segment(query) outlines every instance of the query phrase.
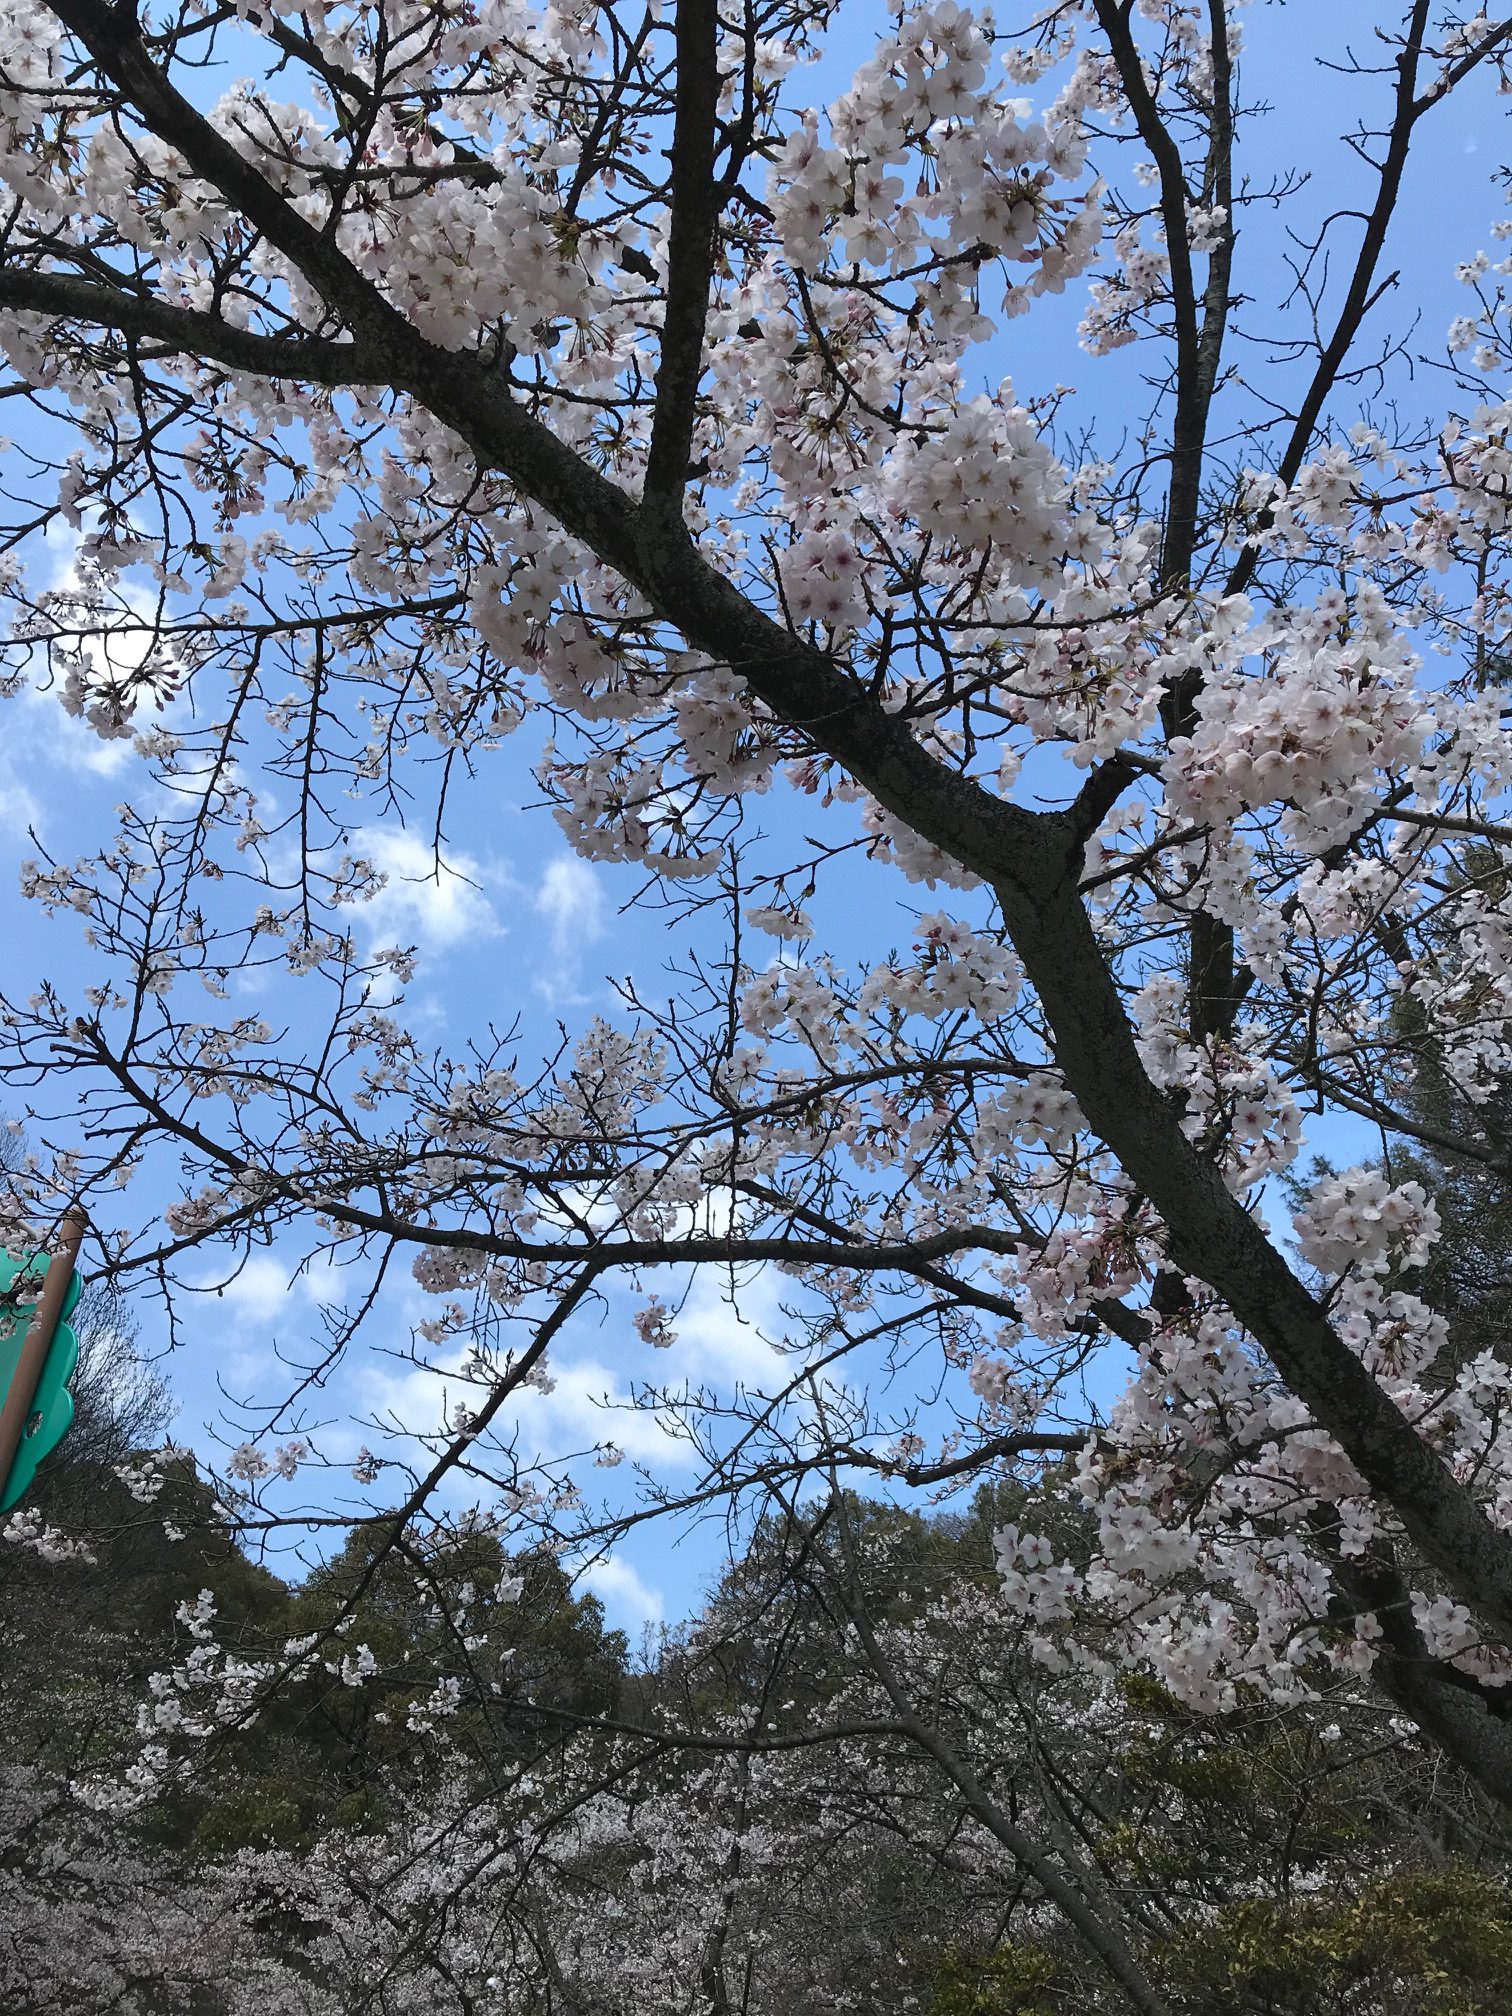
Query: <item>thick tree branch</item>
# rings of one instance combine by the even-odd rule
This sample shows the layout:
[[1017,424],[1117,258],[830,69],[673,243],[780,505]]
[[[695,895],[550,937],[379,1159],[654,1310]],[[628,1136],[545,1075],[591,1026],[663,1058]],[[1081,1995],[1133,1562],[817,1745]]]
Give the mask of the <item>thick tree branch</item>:
[[1078,1432],[1020,1431],[988,1438],[957,1457],[928,1464],[894,1464],[873,1452],[848,1446],[834,1450],[834,1458],[888,1474],[913,1487],[923,1487],[971,1475],[998,1462],[1024,1455],[1075,1455],[1099,1437],[1093,1429]]
[[1194,1150],[1181,1131],[1177,1112],[1146,1074],[1111,974],[1074,890],[1046,903],[1007,882],[999,886],[1005,917],[1054,1030],[1057,1060],[1089,1121],[1139,1188],[1155,1202],[1166,1226],[1170,1255],[1179,1269],[1214,1286],[1264,1348],[1286,1383],[1343,1448],[1372,1490],[1395,1510],[1412,1539],[1454,1590],[1506,1642],[1512,1643],[1512,1535],[1495,1527],[1334,1330],[1327,1316],[1250,1214],[1229,1192],[1218,1169]]
[[167,354],[201,357],[234,370],[271,378],[298,380],[328,387],[387,385],[391,374],[389,362],[357,345],[308,336],[272,336],[237,327],[216,316],[177,306],[123,287],[116,289],[69,275],[0,265],[0,311],[50,315],[157,342]]
[[718,0],[676,0],[676,103],[670,166],[670,224],[667,287],[654,412],[644,489],[646,508],[681,525],[681,502],[689,465],[720,197],[714,174],[716,116],[720,86],[717,62]]
[[1379,1687],[1502,1805],[1512,1807],[1512,1699],[1507,1690],[1482,1690],[1476,1681],[1430,1655],[1412,1616],[1410,1594],[1388,1545],[1376,1540],[1364,1554],[1346,1555],[1338,1547],[1336,1526],[1321,1512],[1308,1522],[1325,1555],[1349,1615],[1367,1612],[1374,1616],[1383,1634],[1371,1676]]

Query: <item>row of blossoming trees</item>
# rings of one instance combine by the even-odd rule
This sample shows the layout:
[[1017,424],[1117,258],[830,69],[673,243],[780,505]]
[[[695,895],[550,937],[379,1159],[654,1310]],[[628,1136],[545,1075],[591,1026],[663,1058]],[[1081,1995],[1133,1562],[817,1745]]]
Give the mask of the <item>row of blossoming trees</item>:
[[[6,1764],[0,1779],[0,1992],[16,2012],[177,2016],[428,2016],[822,2011],[977,2016],[1119,2011],[1127,2000],[1070,1930],[1050,1885],[1073,1874],[1173,2006],[1323,2016],[1495,2009],[1507,1978],[1509,1871],[1493,1808],[1362,1684],[1336,1684],[1286,1706],[1255,1696],[1224,1716],[1189,1708],[1149,1677],[1050,1673],[994,1587],[993,1530],[1029,1509],[1020,1486],[982,1489],[968,1510],[930,1517],[846,1495],[823,1521],[769,1517],[690,1622],[634,1663],[547,1552],[506,1557],[491,1536],[458,1535],[374,1562],[372,1538],[356,1540],[292,1591],[236,1553],[192,1469],[169,1463],[149,1517],[104,1466],[82,1463],[66,1482],[99,1557],[33,1566],[14,1548],[4,1566]],[[247,1663],[288,1661],[335,1623],[343,1627],[246,1725],[221,1727],[185,1773],[133,1813],[118,1796],[144,1670],[157,1705],[185,1702],[168,1679],[214,1644]],[[1068,1550],[1086,1547],[1091,1523],[1051,1492],[1035,1509]],[[1053,1863],[1003,1852],[1013,1837],[1054,1841]],[[928,1703],[926,1743],[895,1694]]]
[[[5,1068],[47,1146],[9,1188],[16,1238],[84,1198],[111,1278],[180,1298],[263,1248],[329,1264],[348,1294],[236,1460],[224,1502],[248,1531],[315,1516],[364,1538],[347,1614],[466,1499],[511,1543],[578,1549],[680,1508],[790,1524],[882,1706],[1037,1909],[1059,1917],[1126,2007],[1180,2004],[1073,1817],[996,1799],[974,1733],[878,1629],[845,1488],[882,1473],[919,1492],[1055,1466],[1050,1494],[1003,1524],[991,1605],[1051,1681],[1105,1704],[1135,1674],[1193,1712],[1370,1689],[1494,1803],[1512,1800],[1512,1364],[1499,1336],[1466,1355],[1415,1284],[1441,1229],[1427,1189],[1385,1160],[1310,1170],[1306,1120],[1338,1115],[1502,1181],[1512,946],[1506,923],[1507,341],[1499,267],[1464,245],[1467,310],[1424,372],[1389,316],[1396,213],[1424,138],[1502,87],[1512,22],[1412,0],[1336,62],[1354,194],[1311,207],[1270,124],[1243,116],[1242,10],[1217,0],[1077,0],[992,20],[942,0],[879,24],[850,87],[821,115],[798,103],[832,10],[811,0],[684,0],[669,11],[567,4],[10,4],[0,11],[0,324],[28,467],[6,561],[14,682],[41,678],[102,736],[131,738],[142,788],[93,852],[27,864],[28,894],[87,921],[97,984],[20,991],[7,1007]],[[672,992],[643,976],[539,1065],[480,1028],[460,1058],[433,1054],[404,1010],[412,949],[369,950],[351,919],[382,878],[352,831],[424,796],[437,825],[482,808],[513,736],[574,849],[681,916],[690,952]],[[597,1504],[594,1462],[522,1471],[514,1412],[597,1309],[676,1368],[679,1296],[753,1275],[783,1283],[777,1372],[734,1392],[643,1382],[701,1464]],[[460,1414],[403,1424],[355,1465],[362,1502],[280,1499],[285,1474],[324,1478],[302,1408],[361,1352],[399,1271],[434,1299],[413,1350],[470,1388]],[[234,1657],[203,1613],[199,1649],[161,1680],[134,1787],[167,1784],[206,1728],[255,1726],[303,1663],[344,1666],[339,1615],[273,1662]],[[991,389],[995,332],[1080,298],[1082,349],[1138,362],[1079,363],[1084,395]],[[907,951],[887,951],[909,882],[931,888]],[[876,943],[844,961],[819,943],[839,913]],[[50,530],[72,536],[70,569],[27,560]],[[1087,1401],[1112,1364],[1130,1368],[1114,1405]],[[727,1740],[754,1761],[762,1718]]]

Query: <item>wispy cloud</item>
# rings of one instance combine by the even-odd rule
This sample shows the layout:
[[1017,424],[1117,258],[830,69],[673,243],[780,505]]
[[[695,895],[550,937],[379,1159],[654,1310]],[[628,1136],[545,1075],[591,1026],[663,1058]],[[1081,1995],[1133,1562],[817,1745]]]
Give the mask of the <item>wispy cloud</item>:
[[554,1002],[580,1005],[588,998],[582,991],[583,952],[603,936],[607,925],[607,903],[592,866],[570,854],[558,854],[546,863],[533,898],[533,910],[548,924],[551,966],[537,974],[536,991]]
[[649,1623],[660,1623],[665,1617],[665,1600],[661,1591],[645,1582],[635,1568],[621,1557],[609,1554],[582,1570],[577,1579],[600,1598],[610,1625],[636,1627]]
[[548,921],[553,952],[568,956],[584,945],[595,941],[604,934],[605,900],[590,864],[566,853],[552,858],[545,867],[535,899],[535,910]]
[[265,1322],[289,1311],[291,1304],[323,1306],[339,1298],[341,1287],[338,1269],[325,1254],[317,1254],[301,1268],[271,1254],[255,1254],[248,1257],[234,1276],[224,1281],[208,1276],[200,1286],[214,1286],[227,1315],[235,1322]]
[[762,1269],[741,1285],[733,1301],[722,1280],[700,1272],[670,1322],[678,1340],[666,1355],[680,1375],[724,1386],[737,1381],[759,1387],[782,1362],[769,1339],[773,1331],[780,1333],[783,1321],[780,1308],[783,1280],[772,1269]]
[[0,831],[20,837],[42,826],[43,808],[38,798],[19,778],[9,750],[0,750]]

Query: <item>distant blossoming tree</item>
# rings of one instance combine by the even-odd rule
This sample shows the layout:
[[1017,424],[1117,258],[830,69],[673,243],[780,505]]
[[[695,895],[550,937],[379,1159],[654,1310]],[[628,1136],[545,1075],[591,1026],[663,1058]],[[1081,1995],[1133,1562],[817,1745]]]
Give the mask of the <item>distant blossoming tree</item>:
[[[1503,83],[1512,21],[1412,0],[1340,81],[1363,200],[1308,224],[1257,126],[1236,128],[1241,9],[1209,0],[1072,0],[994,20],[945,0],[894,14],[833,106],[805,111],[802,63],[831,25],[823,0],[681,0],[664,11],[572,0],[237,0],[233,6],[6,0],[0,11],[0,334],[26,421],[6,565],[13,684],[48,674],[68,709],[138,749],[144,788],[96,855],[29,866],[29,893],[86,919],[106,975],[87,1000],[18,993],[6,1016],[11,1081],[45,1085],[57,1153],[12,1183],[17,1217],[89,1198],[116,1277],[174,1283],[267,1243],[339,1261],[352,1294],[308,1377],[325,1378],[400,1260],[436,1302],[420,1345],[465,1366],[474,1397],[443,1435],[358,1465],[397,1488],[366,1517],[401,1536],[449,1478],[564,1535],[592,1528],[591,1464],[546,1490],[515,1475],[503,1429],[576,1313],[624,1283],[641,1341],[675,1358],[685,1270],[781,1269],[791,1293],[787,1384],[680,1405],[715,1494],[884,1472],[926,1486],[1053,1454],[1073,1458],[1097,1539],[1075,1562],[1032,1529],[1002,1535],[1003,1593],[1054,1662],[1147,1665],[1185,1703],[1224,1708],[1246,1687],[1294,1698],[1330,1671],[1363,1674],[1501,1801],[1512,1800],[1512,1359],[1492,1348],[1437,1378],[1446,1325],[1408,1286],[1438,1230],[1431,1198],[1374,1166],[1323,1175],[1286,1228],[1280,1201],[1312,1113],[1344,1112],[1425,1140],[1417,1066],[1456,1088],[1454,1155],[1506,1178],[1509,1145],[1473,1122],[1512,1063],[1505,695],[1512,469],[1502,268],[1479,255],[1441,367],[1399,399],[1378,311],[1412,145],[1460,92]],[[404,1015],[409,948],[362,952],[350,918],[382,881],[349,812],[429,789],[438,816],[519,732],[570,844],[589,861],[630,863],[687,921],[695,956],[669,1006],[636,989],[537,1070],[485,1036],[460,1059],[429,1055]],[[1073,288],[1092,356],[1141,345],[1147,413],[1085,394],[982,390],[994,331]],[[845,962],[820,948],[826,904],[890,906],[900,875],[935,890],[909,949]],[[235,1464],[251,1496],[312,1453],[292,1412]],[[1113,1339],[1134,1370],[1106,1419],[1079,1410],[1080,1372]],[[77,542],[62,584],[23,572],[23,539],[56,524]],[[1140,2008],[1160,2002],[1085,1899],[1082,1928]],[[182,1199],[123,1221],[110,1189],[170,1167]],[[1295,270],[1244,255],[1284,199]],[[253,1013],[239,976],[304,975]],[[679,1497],[654,1476],[638,1517]]]

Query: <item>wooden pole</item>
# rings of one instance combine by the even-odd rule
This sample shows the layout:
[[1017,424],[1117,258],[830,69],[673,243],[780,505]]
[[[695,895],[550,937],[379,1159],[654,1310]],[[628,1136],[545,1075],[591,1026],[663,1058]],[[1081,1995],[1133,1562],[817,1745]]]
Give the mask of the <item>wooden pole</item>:
[[27,1423],[76,1264],[87,1222],[84,1211],[74,1206],[63,1219],[61,1242],[50,1262],[24,1338],[18,1363],[0,1412],[0,1495],[6,1486]]

